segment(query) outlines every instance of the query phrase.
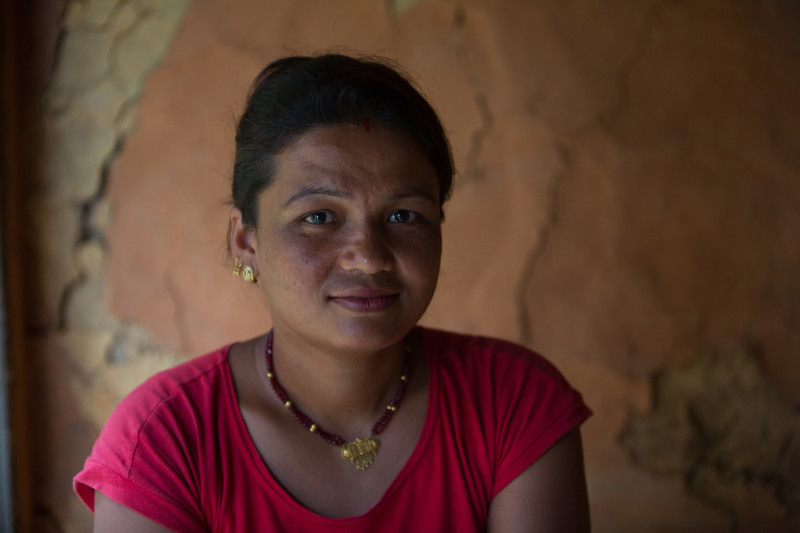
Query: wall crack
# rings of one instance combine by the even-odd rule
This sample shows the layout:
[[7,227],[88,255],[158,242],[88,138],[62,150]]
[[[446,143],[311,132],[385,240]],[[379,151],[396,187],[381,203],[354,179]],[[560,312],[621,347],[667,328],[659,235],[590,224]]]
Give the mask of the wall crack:
[[527,293],[532,282],[535,269],[544,253],[548,245],[555,227],[558,222],[558,209],[560,198],[560,191],[562,184],[568,173],[571,166],[572,156],[571,150],[564,141],[558,141],[557,146],[561,167],[552,175],[547,192],[547,212],[545,220],[540,229],[536,245],[528,254],[524,262],[523,269],[516,292],[516,304],[518,312],[518,323],[520,335],[520,341],[524,344],[529,346],[533,343],[531,322],[533,318],[529,310],[529,304]]
[[616,76],[617,94],[616,101],[604,109],[597,112],[582,125],[575,128],[573,133],[579,135],[600,125],[607,125],[615,118],[621,115],[629,107],[629,77],[643,55],[652,37],[662,6],[662,0],[656,0],[652,4],[645,17],[636,42],[630,54],[622,64]]
[[454,50],[459,63],[473,93],[476,107],[480,116],[481,122],[477,129],[472,132],[469,149],[466,156],[466,169],[461,175],[460,185],[475,180],[483,179],[483,173],[479,162],[485,140],[492,134],[495,122],[494,118],[485,89],[466,45],[464,35],[467,24],[467,15],[466,10],[463,6],[457,5],[454,11],[454,18],[450,38],[450,43]]

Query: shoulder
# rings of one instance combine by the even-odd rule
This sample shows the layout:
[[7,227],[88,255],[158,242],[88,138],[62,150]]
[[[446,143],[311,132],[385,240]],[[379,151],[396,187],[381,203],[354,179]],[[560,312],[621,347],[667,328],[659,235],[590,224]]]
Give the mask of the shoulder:
[[564,388],[570,387],[558,369],[543,356],[526,347],[510,341],[492,337],[449,332],[430,328],[422,328],[426,350],[436,363],[452,372],[475,374],[495,380],[525,381],[531,379],[539,379]]
[[427,353],[431,359],[432,382],[447,405],[443,415],[457,420],[457,426],[469,432],[471,447],[481,446],[481,453],[476,455],[475,461],[489,460],[490,493],[493,497],[537,460],[562,437],[592,415],[580,393],[571,386],[558,369],[542,356],[519,344],[491,337],[468,335],[425,329],[423,333]]
[[435,387],[448,400],[450,407],[468,414],[479,413],[486,433],[510,431],[508,442],[530,442],[541,437],[544,430],[555,432],[544,441],[549,445],[571,428],[586,419],[591,413],[579,392],[573,388],[558,369],[542,356],[521,345],[496,338],[445,332],[426,328],[423,333]]
[[197,420],[202,420],[203,412],[211,408],[213,403],[220,400],[219,389],[225,386],[226,380],[228,346],[160,372],[148,379],[129,394],[118,404],[107,421],[93,451],[93,456],[102,455],[103,449],[110,452],[129,466],[137,450],[142,451],[140,445],[143,440],[163,440],[168,435],[173,439],[194,429]]
[[135,422],[143,422],[150,418],[155,412],[174,400],[191,398],[209,387],[218,386],[226,370],[229,345],[215,351],[187,361],[181,364],[153,375],[127,395],[118,405],[112,414],[107,424],[115,422],[120,416]]
[[493,357],[512,358],[519,357],[545,360],[530,349],[519,344],[503,339],[487,336],[454,332],[431,328],[420,327],[427,346],[436,348],[438,352],[456,356],[481,357]]
[[228,350],[228,346],[156,374],[135,389],[120,402],[106,422],[82,471],[74,478],[74,489],[85,503],[93,509],[95,490],[146,516],[166,506],[166,515],[184,518],[188,524],[200,514],[195,505],[197,489],[193,484],[196,480],[196,465],[202,433],[211,418],[210,414],[232,394],[228,394],[230,380],[227,362]]

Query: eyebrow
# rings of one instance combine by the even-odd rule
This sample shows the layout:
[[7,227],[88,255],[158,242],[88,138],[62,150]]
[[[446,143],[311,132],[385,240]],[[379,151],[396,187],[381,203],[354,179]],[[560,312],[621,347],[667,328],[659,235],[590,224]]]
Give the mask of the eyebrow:
[[341,198],[345,198],[348,196],[341,191],[330,189],[320,186],[313,186],[302,189],[293,195],[285,202],[284,207],[285,207],[296,201],[308,196],[321,195]]
[[419,198],[430,201],[432,203],[436,204],[437,202],[433,195],[426,191],[422,190],[414,190],[406,192],[397,194],[392,197],[394,199]]
[[[294,194],[285,202],[284,207],[286,207],[293,203],[305,197],[319,195],[340,198],[348,198],[351,196],[342,191],[326,188],[322,186],[313,186],[302,189]],[[412,198],[420,198],[429,201],[435,205],[437,202],[433,195],[426,191],[422,190],[414,190],[396,194],[392,196],[393,200]]]

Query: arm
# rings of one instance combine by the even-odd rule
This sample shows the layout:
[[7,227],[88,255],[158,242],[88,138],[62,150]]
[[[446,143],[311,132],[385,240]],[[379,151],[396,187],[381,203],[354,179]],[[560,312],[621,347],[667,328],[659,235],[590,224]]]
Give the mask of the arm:
[[527,533],[546,532],[585,533],[590,531],[588,500],[585,478],[580,430],[576,427],[554,444],[544,455],[497,494],[489,509],[488,533]]
[[99,492],[95,490],[94,523],[94,533],[119,533],[126,532],[149,533],[168,533],[172,531],[152,521],[132,510],[117,503]]

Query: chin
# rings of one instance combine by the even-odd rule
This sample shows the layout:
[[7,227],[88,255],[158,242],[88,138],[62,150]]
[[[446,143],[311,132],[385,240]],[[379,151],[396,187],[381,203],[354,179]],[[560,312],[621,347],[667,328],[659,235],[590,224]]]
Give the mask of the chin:
[[405,335],[416,325],[416,321],[403,324],[398,320],[388,321],[381,321],[361,320],[341,325],[335,342],[338,348],[352,351],[367,352],[374,352],[382,350],[402,340]]

